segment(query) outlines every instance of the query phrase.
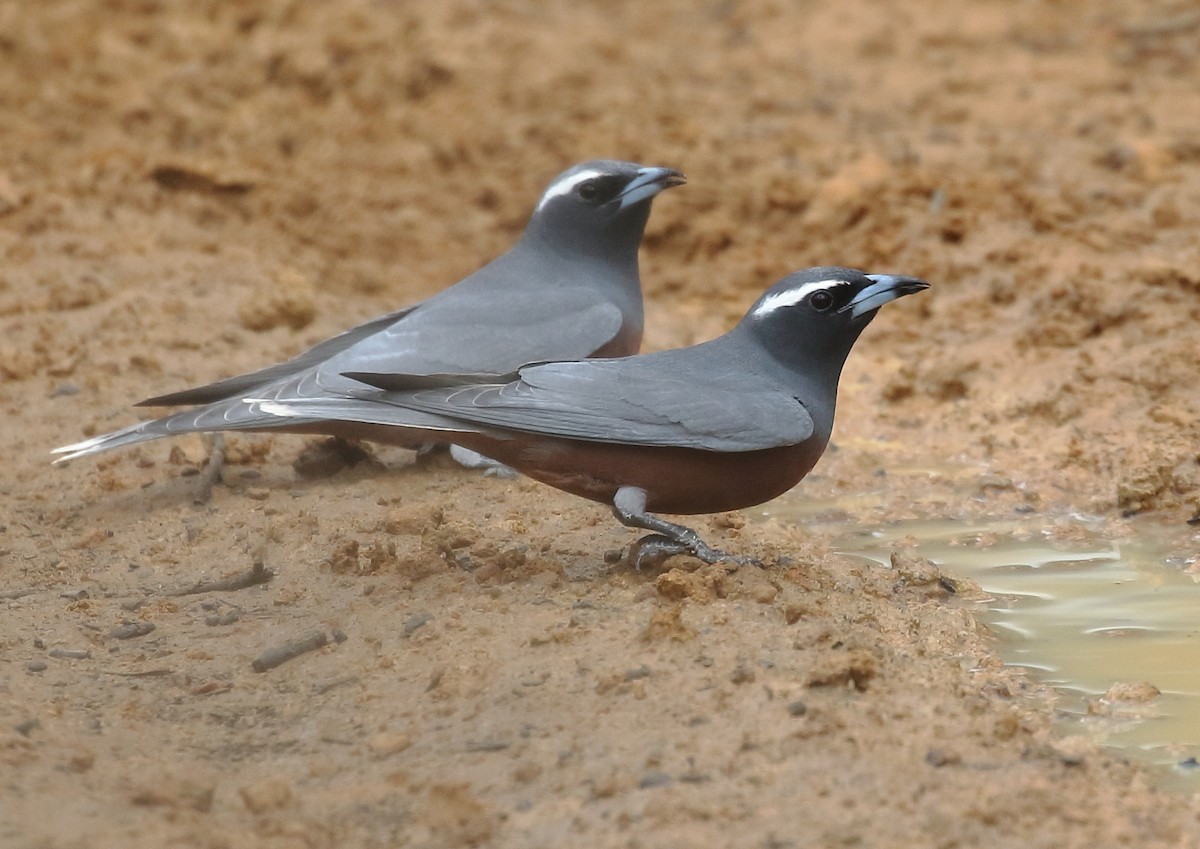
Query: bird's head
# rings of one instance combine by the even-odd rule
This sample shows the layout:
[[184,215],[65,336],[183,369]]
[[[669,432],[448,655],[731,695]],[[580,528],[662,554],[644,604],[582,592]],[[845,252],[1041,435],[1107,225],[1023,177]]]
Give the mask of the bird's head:
[[687,181],[682,173],[671,168],[642,166],[635,163],[611,160],[595,160],[576,165],[557,176],[545,189],[525,232],[560,250],[599,254],[631,250],[635,256],[641,241],[653,198],[662,191]]
[[797,272],[778,282],[760,297],[743,319],[742,328],[750,333],[782,363],[795,368],[831,370],[835,381],[857,337],[884,304],[928,288],[926,281],[911,277],[867,273],[843,267],[818,267]]

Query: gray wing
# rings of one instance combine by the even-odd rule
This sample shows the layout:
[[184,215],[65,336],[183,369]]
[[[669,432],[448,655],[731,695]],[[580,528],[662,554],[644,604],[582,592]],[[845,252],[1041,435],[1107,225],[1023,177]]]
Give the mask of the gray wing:
[[293,358],[281,363],[198,387],[158,396],[141,401],[135,406],[167,406],[205,404],[243,395],[250,389],[298,374],[381,332],[413,311],[418,304],[376,318],[324,341]]
[[557,287],[542,273],[520,273],[510,253],[459,283],[422,302],[372,320],[325,341],[285,362],[202,386],[147,399],[138,406],[205,404],[255,393],[283,397],[309,397],[351,389],[340,375],[348,371],[412,373],[506,372],[533,360],[555,360],[587,357],[604,348],[625,331],[626,317],[619,306],[606,298],[602,289],[591,290],[566,279]]
[[350,371],[409,374],[507,372],[534,360],[585,358],[606,345],[621,332],[624,320],[620,309],[612,303],[583,300],[578,292],[561,291],[541,297],[534,306],[504,314],[498,304],[488,302],[450,305],[426,304],[412,314],[338,354],[320,366],[319,384],[345,389],[340,375]]
[[[520,369],[520,379],[507,383],[444,387],[375,394],[372,399],[407,409],[438,415],[475,426],[610,443],[681,447],[730,452],[758,450],[802,443],[813,435],[815,425],[805,407],[787,392],[744,375],[724,380],[707,379],[690,369],[671,369],[672,360],[657,357],[634,360],[600,360],[543,364]],[[370,374],[357,377],[370,382]]]

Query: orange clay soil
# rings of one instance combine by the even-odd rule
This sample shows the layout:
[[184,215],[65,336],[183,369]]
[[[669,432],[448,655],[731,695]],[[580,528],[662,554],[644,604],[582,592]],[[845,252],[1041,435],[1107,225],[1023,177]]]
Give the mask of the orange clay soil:
[[[948,596],[935,569],[900,552],[892,570],[834,555],[822,535],[737,514],[695,520],[712,543],[766,562],[737,572],[680,558],[642,574],[617,561],[633,536],[597,507],[525,480],[493,479],[394,449],[357,455],[298,436],[230,438],[222,478],[203,502],[207,441],[194,436],[51,468],[49,448],[136,420],[135,400],[275,362],[356,322],[431,294],[509,246],[547,179],[573,161],[603,155],[684,168],[692,183],[658,199],[643,253],[650,349],[688,344],[723,332],[769,282],[800,266],[833,263],[926,276],[935,288],[884,310],[850,357],[833,449],[794,495],[840,503],[847,523],[1024,514],[1073,535],[1073,514],[1094,514],[1114,537],[1153,523],[1185,560],[1200,548],[1189,520],[1200,507],[1200,272],[1195,238],[1200,217],[1200,23],[1188,3],[773,2],[445,3],[42,2],[0,4],[0,606],[0,847],[642,846],[647,847],[1175,847],[1200,845],[1196,801],[1157,791],[1146,771],[1048,730],[1054,694],[999,664],[967,591]],[[265,651],[317,633],[326,646],[261,673],[251,665]],[[245,574],[258,562],[274,575],[266,584],[196,586]]]

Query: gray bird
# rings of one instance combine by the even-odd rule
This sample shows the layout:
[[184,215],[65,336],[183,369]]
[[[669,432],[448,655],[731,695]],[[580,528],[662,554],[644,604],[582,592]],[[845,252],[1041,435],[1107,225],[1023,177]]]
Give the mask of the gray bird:
[[[261,430],[345,435],[341,421],[329,418],[283,419],[263,413],[242,399],[335,399],[362,385],[341,375],[351,371],[396,373],[505,372],[530,361],[628,355],[639,351],[643,329],[643,309],[637,253],[655,195],[686,180],[677,170],[600,159],[576,165],[556,177],[545,190],[521,238],[511,250],[463,280],[423,302],[377,318],[323,342],[286,362],[203,386],[147,399],[138,406],[199,405],[194,408],[55,449],[58,463],[126,445],[180,433],[198,431]],[[396,430],[388,429],[385,441],[396,443]],[[359,426],[355,431],[361,438],[376,438]]]
[[771,286],[729,334],[693,347],[617,359],[598,359],[530,364],[504,376],[464,375],[346,374],[366,384],[350,401],[277,398],[254,403],[261,412],[283,417],[339,419],[372,432],[391,427],[405,440],[416,433],[465,445],[552,486],[611,506],[621,524],[655,532],[639,542],[637,562],[686,551],[710,563],[727,556],[705,544],[694,531],[649,513],[699,514],[738,509],[762,503],[790,489],[811,470],[826,448],[832,430],[839,377],[851,347],[882,305],[929,286],[912,277],[867,274],[847,268],[823,267],[798,272]]

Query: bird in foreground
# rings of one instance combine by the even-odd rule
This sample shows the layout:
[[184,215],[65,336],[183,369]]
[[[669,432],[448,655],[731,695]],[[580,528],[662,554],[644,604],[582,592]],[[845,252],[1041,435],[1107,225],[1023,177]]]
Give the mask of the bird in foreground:
[[[279,418],[243,401],[248,395],[258,399],[344,401],[346,393],[362,385],[342,375],[347,372],[410,373],[505,372],[531,361],[631,355],[639,350],[643,331],[643,307],[637,255],[654,196],[686,181],[680,171],[607,159],[580,163],[557,176],[545,190],[516,246],[468,277],[427,300],[377,318],[327,340],[286,362],[203,386],[150,398],[138,406],[194,405],[189,409],[55,449],[58,463],[147,440],[195,431],[276,431],[348,435],[337,417]],[[395,429],[388,428],[379,440],[418,448],[420,441],[401,442]],[[357,422],[352,430],[358,438],[377,439],[370,429]]]
[[621,524],[653,532],[638,542],[635,563],[688,552],[711,564],[728,556],[709,546],[690,528],[660,519],[650,513],[697,514],[733,510],[760,504],[790,489],[814,467],[831,438],[840,372],[855,341],[884,304],[929,287],[917,278],[866,273],[842,267],[819,267],[793,273],[767,290],[728,334],[697,346],[618,359],[597,359],[531,364],[504,375],[418,375],[352,372],[346,375],[365,384],[346,404],[336,399],[246,399],[259,411],[286,419],[338,419],[372,433],[383,427],[456,442],[498,460],[535,479],[579,496],[610,505]]

